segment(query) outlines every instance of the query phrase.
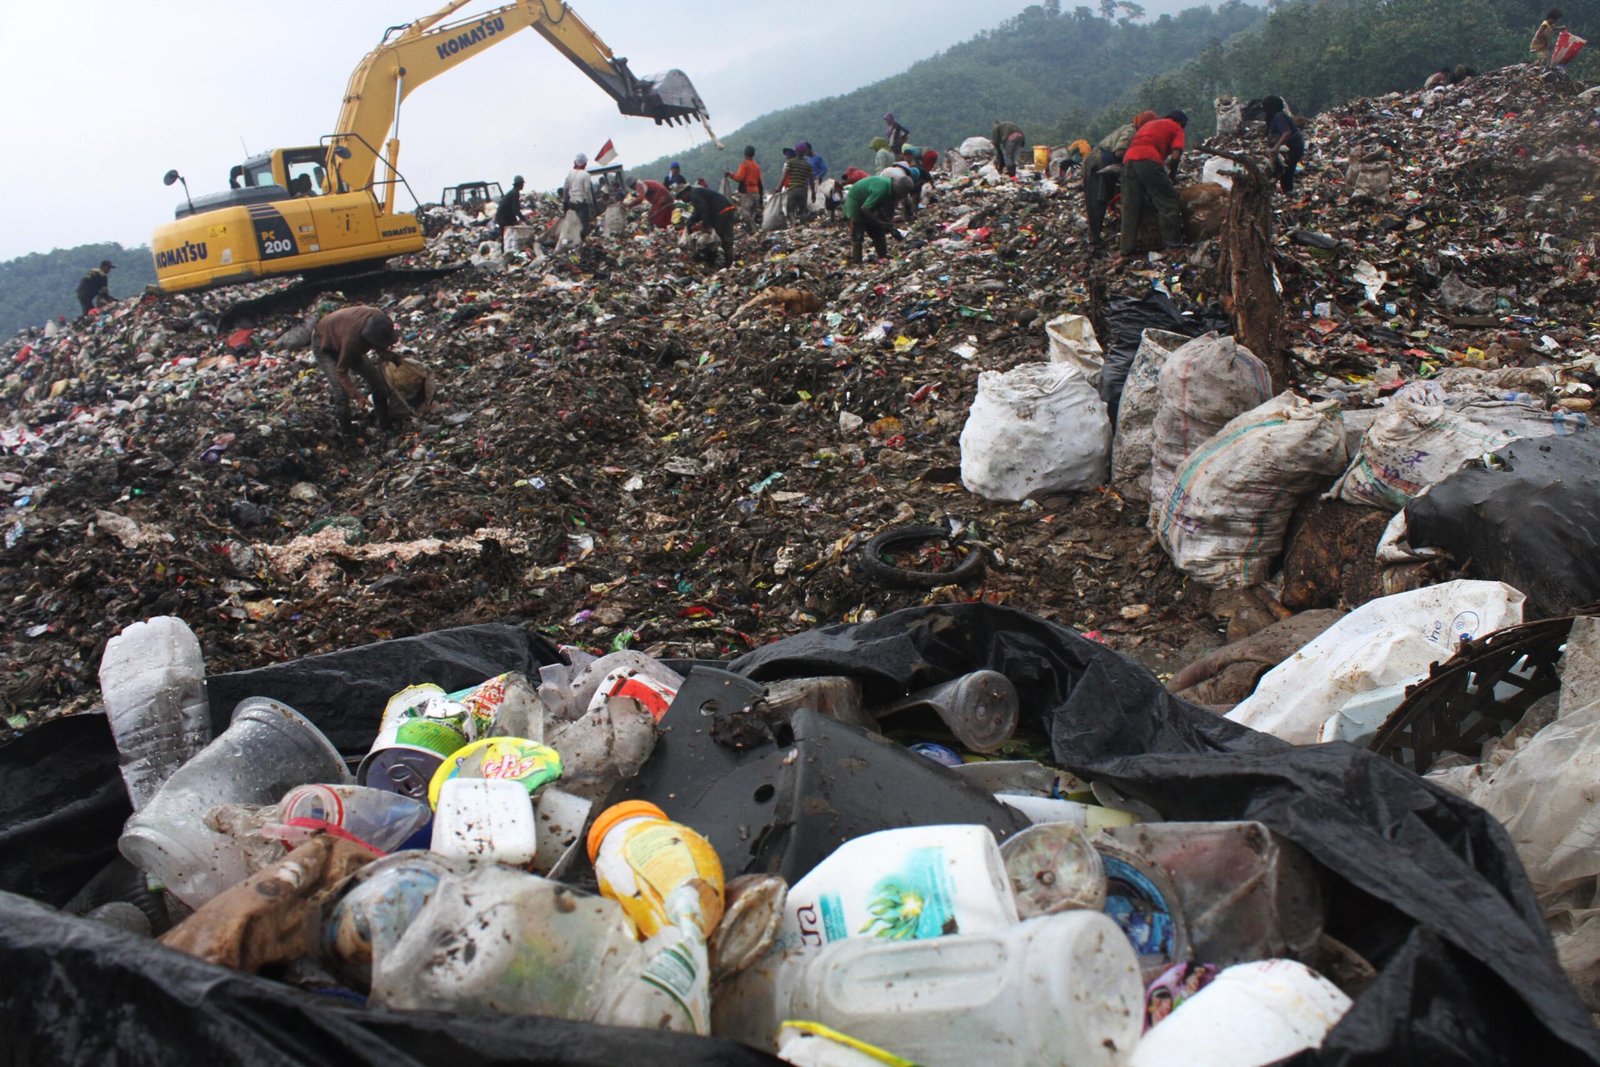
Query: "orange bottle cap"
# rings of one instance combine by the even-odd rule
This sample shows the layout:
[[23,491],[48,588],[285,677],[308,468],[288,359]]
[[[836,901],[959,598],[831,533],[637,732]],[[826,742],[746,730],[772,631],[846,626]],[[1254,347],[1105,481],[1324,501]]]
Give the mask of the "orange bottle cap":
[[602,841],[608,832],[619,823],[627,819],[641,817],[653,818],[666,821],[667,817],[664,811],[648,801],[632,800],[618,803],[608,808],[599,814],[591,826],[586,841],[588,855],[592,863],[597,855]]

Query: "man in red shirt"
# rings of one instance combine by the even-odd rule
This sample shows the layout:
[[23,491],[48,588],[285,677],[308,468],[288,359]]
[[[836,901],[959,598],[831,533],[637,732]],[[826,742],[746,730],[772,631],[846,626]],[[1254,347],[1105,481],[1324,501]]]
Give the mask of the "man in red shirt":
[[737,170],[733,172],[725,172],[725,177],[733,181],[737,187],[739,201],[746,225],[755,231],[761,228],[762,207],[765,197],[762,171],[756,162],[754,146],[746,146],[743,151],[744,158]]
[[1121,184],[1121,229],[1120,252],[1124,258],[1134,253],[1140,216],[1147,201],[1157,211],[1163,245],[1168,248],[1182,247],[1182,221],[1178,197],[1173,183],[1185,144],[1186,113],[1175,109],[1165,117],[1148,122],[1139,128],[1124,156]]
[[651,180],[637,180],[634,186],[634,196],[625,203],[625,207],[642,202],[648,204],[650,211],[650,222],[653,227],[664,229],[671,225],[674,208],[674,199],[672,193],[664,184]]

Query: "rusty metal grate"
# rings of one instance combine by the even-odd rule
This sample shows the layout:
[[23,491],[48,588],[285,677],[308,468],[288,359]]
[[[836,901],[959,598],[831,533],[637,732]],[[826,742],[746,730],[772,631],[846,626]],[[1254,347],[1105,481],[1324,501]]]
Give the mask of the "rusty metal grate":
[[1422,775],[1446,751],[1454,751],[1475,760],[1480,757],[1485,740],[1505,734],[1538,699],[1559,689],[1560,679],[1556,669],[1576,615],[1512,626],[1463,645],[1451,659],[1434,667],[1428,679],[1408,691],[1408,695],[1377,733],[1371,748]]

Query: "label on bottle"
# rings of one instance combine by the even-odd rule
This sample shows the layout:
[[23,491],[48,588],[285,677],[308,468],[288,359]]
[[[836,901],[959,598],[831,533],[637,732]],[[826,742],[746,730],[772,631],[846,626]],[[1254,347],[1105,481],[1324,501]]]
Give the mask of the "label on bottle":
[[946,850],[938,845],[912,849],[900,871],[880,879],[872,888],[863,907],[847,909],[863,919],[853,930],[846,906],[838,892],[823,893],[820,900],[823,940],[830,942],[853,936],[869,936],[892,941],[932,938],[960,932],[954,904],[954,891],[948,870]]
[[1129,939],[1138,955],[1172,959],[1175,951],[1175,926],[1171,905],[1161,890],[1144,873],[1125,861],[1102,853],[1106,880],[1106,914],[1116,921]]

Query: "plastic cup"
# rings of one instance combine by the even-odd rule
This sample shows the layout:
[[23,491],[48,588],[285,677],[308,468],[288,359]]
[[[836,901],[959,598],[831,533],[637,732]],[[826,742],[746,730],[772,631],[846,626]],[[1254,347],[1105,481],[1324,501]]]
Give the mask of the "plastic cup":
[[339,752],[316,727],[288,706],[269,698],[255,697],[239,703],[228,729],[172,774],[150,802],[129,820],[117,845],[126,858],[194,909],[250,875],[244,855],[234,838],[207,827],[205,817],[213,807],[224,804],[263,805],[275,803],[291,788],[310,782],[348,784],[351,777]]

